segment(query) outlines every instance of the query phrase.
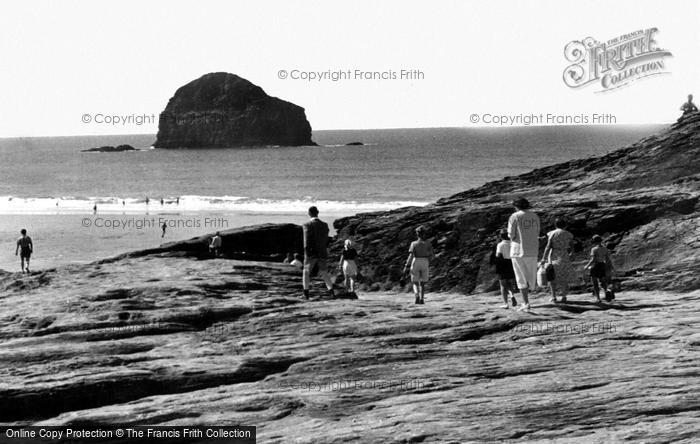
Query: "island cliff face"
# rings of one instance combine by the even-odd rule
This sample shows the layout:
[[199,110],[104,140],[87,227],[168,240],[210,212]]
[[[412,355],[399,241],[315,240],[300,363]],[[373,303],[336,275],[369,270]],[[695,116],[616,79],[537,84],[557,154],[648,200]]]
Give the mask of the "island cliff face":
[[[623,288],[691,290],[700,287],[700,157],[700,112],[685,117],[664,131],[602,157],[575,160],[543,168],[515,177],[507,177],[438,201],[425,207],[404,208],[382,213],[362,214],[336,221],[334,225],[338,233],[338,241],[332,245],[333,256],[339,256],[344,238],[354,239],[362,251],[360,263],[364,290],[397,290],[402,279],[401,273],[416,226],[428,227],[437,256],[431,263],[430,291],[453,291],[464,293],[496,289],[497,278],[489,268],[489,254],[495,246],[496,232],[506,226],[509,215],[514,211],[511,202],[520,195],[529,199],[542,221],[543,234],[553,229],[556,218],[564,218],[583,248],[574,256],[574,263],[580,271],[589,257],[591,236],[599,233],[613,250],[613,257],[622,279]],[[581,291],[584,285],[582,272],[577,286]]]
[[270,97],[258,86],[234,74],[220,72],[207,74],[179,88],[169,102],[160,116],[158,133],[154,148],[217,148],[251,146],[267,146],[271,145],[290,146],[315,145],[311,138],[311,127],[306,118],[303,108],[275,97]]

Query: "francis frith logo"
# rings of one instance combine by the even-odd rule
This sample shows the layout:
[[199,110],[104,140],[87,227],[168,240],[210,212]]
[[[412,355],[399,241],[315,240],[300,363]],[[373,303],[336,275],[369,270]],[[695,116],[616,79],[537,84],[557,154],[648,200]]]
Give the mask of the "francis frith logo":
[[605,42],[601,42],[591,37],[580,40],[574,40],[567,44],[564,51],[566,60],[571,63],[564,71],[563,76],[564,83],[571,88],[580,88],[592,85],[597,85],[599,89],[595,92],[604,92],[616,90],[642,78],[663,74],[668,74],[664,58],[672,55],[670,51],[660,48],[655,39],[657,28],[639,30],[610,39]]

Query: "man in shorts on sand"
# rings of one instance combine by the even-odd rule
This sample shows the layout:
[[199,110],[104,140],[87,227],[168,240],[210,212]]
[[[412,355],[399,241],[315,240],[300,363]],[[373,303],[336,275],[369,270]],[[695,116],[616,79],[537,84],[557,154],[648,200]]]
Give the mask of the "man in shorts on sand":
[[[19,250],[20,255],[22,272],[30,272],[29,267],[31,254],[33,253],[33,244],[31,238],[27,234],[26,229],[21,229],[21,237],[17,240],[16,247],[15,255],[17,255]],[[24,264],[26,259],[26,269]]]
[[309,289],[311,278],[311,273],[315,266],[318,268],[318,273],[324,281],[330,297],[334,297],[333,286],[331,278],[327,270],[328,251],[327,251],[329,228],[327,224],[318,218],[319,211],[314,205],[308,209],[308,213],[310,220],[303,225],[304,264],[302,281],[304,298],[309,299]]
[[516,212],[511,215],[508,222],[508,232],[511,242],[511,257],[517,285],[522,295],[523,303],[519,309],[527,311],[530,307],[528,296],[530,288],[536,288],[537,262],[539,250],[540,218],[530,210],[530,204],[526,198],[519,198],[513,202]]

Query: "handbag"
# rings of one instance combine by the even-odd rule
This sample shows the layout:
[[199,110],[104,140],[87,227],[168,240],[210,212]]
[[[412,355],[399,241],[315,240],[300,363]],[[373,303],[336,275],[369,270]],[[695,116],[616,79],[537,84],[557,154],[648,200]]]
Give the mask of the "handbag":
[[545,268],[547,281],[551,282],[555,280],[556,276],[554,267],[552,263],[548,263]]
[[537,285],[541,287],[546,287],[548,283],[547,276],[546,268],[544,265],[540,265],[537,272]]

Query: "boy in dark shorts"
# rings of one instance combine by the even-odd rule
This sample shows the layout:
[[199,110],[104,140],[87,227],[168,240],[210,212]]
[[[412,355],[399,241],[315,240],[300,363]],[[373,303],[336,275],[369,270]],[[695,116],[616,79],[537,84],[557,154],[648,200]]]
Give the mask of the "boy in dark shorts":
[[[30,272],[29,268],[30,260],[31,255],[33,251],[33,244],[31,238],[27,234],[26,229],[21,229],[21,237],[17,240],[16,247],[15,255],[17,255],[19,250],[20,255],[22,272]],[[26,259],[26,269],[24,264]]]
[[495,271],[498,277],[503,303],[502,308],[509,309],[509,295],[513,302],[513,306],[517,306],[517,302],[513,295],[516,288],[514,271],[510,254],[511,243],[506,229],[499,232],[499,242],[496,247],[494,261]]
[[583,270],[590,269],[590,274],[593,284],[593,293],[599,303],[602,302],[600,298],[600,287],[602,287],[606,294],[606,299],[608,299],[609,295],[607,283],[607,269],[614,270],[610,254],[608,249],[602,245],[602,237],[596,234],[592,239],[591,258]]

